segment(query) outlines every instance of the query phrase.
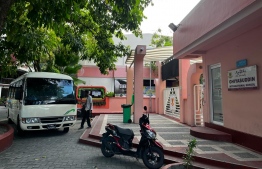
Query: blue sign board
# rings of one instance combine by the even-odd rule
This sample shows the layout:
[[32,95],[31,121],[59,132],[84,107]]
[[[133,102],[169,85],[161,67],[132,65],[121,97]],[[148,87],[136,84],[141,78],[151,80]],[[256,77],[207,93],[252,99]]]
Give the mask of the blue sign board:
[[240,60],[236,62],[236,66],[237,68],[247,66],[247,59],[242,59],[244,60]]

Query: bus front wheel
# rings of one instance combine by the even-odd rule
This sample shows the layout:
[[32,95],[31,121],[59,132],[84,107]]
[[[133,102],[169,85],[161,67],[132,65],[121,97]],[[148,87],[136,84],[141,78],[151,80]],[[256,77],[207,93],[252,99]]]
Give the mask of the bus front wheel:
[[67,127],[63,129],[63,132],[66,133],[69,131],[69,127]]
[[25,131],[22,130],[20,126],[20,124],[19,115],[17,118],[17,125],[16,126],[17,130],[17,134],[20,136],[24,136],[25,132]]

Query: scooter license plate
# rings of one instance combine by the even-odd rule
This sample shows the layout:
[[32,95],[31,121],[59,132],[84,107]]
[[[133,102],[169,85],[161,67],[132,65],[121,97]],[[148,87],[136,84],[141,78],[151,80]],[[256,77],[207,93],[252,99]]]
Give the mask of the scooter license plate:
[[56,124],[49,124],[48,126],[47,124],[47,129],[55,129],[56,128]]

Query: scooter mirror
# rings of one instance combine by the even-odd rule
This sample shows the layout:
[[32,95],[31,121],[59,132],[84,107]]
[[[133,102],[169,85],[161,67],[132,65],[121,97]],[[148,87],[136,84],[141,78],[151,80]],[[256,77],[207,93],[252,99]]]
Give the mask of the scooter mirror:
[[144,110],[147,111],[147,106],[144,106]]

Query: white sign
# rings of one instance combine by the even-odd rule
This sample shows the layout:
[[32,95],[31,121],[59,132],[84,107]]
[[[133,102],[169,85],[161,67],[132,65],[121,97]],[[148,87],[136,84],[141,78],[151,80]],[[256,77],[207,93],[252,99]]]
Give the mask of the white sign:
[[228,72],[228,90],[245,89],[253,89],[258,87],[257,80],[258,82],[257,75],[257,66],[255,65],[253,66],[251,66],[242,68],[229,71]]

